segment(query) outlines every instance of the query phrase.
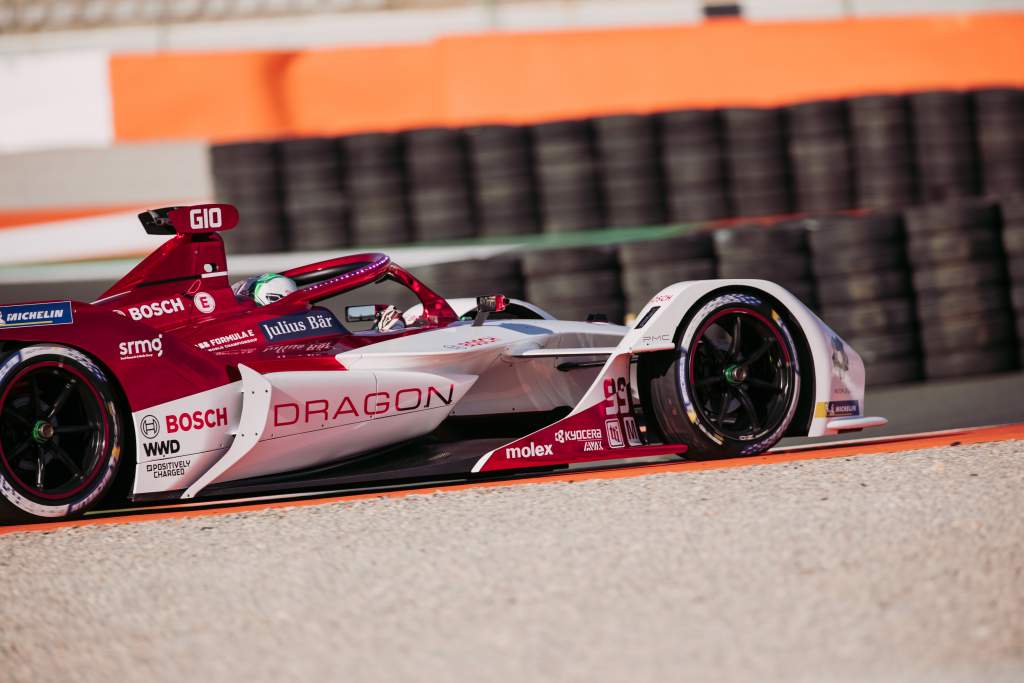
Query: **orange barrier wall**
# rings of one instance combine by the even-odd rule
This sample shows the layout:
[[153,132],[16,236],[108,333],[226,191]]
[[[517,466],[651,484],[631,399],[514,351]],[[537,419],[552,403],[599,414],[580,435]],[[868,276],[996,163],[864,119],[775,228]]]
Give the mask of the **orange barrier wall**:
[[1024,13],[770,23],[720,21],[682,26],[447,37],[425,44],[284,52],[210,53],[168,53],[114,56],[111,65],[116,137],[122,141],[195,138],[223,141],[294,135],[340,134],[360,131],[491,122],[521,123],[558,118],[684,107],[779,104],[800,100],[877,92],[1024,84]]

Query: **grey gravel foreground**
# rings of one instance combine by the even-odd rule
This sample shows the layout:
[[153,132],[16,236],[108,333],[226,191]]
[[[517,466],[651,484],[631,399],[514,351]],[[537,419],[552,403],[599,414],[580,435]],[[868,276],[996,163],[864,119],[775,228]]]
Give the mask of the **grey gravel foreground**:
[[570,484],[529,485],[150,523],[76,528],[0,537],[0,681],[201,680],[395,680],[1006,681],[1024,681],[1024,441],[896,454]]

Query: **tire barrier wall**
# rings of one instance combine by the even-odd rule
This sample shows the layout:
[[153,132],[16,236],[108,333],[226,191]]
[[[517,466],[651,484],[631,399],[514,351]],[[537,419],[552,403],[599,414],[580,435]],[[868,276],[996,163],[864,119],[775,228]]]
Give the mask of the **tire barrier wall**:
[[582,247],[526,252],[522,257],[522,263],[527,299],[560,318],[572,320],[585,320],[592,314],[604,315],[609,322],[623,321],[626,312],[615,248],[605,247]]
[[925,375],[934,378],[1002,370],[1016,366],[1017,358],[1013,315],[1010,307],[998,204],[980,202],[949,205],[927,205],[906,211],[907,249],[912,272]]
[[1000,203],[1002,223],[1002,235],[1005,254],[1011,304],[1015,319],[1016,335],[1018,342],[1018,363],[1024,368],[1024,196],[1016,196],[1008,198]]
[[622,243],[616,246],[543,249],[522,252],[518,271],[513,257],[438,265],[416,270],[430,285],[446,296],[474,296],[499,293],[524,296],[560,318],[585,320],[589,314],[604,314],[613,323],[628,319],[665,285],[681,280],[719,277],[772,279],[791,290],[859,351],[867,364],[869,383],[875,386],[1005,371],[1024,366],[1024,194],[998,202],[971,198],[924,205],[901,211],[881,211],[692,230],[681,235]]
[[871,383],[888,384],[919,379],[921,375],[920,347],[911,270],[907,262],[904,226],[899,213],[877,213],[858,217],[839,217],[809,222],[812,263],[821,316],[857,349],[870,369]]
[[610,116],[530,125],[419,129],[402,132],[219,145],[211,150],[218,198],[235,203],[257,226],[238,247],[249,252],[328,248],[571,231],[797,213],[814,214],[857,208],[900,208],[922,202],[1024,191],[1024,90],[988,89],[972,91],[936,91],[811,102],[771,109],[680,110],[647,115]]

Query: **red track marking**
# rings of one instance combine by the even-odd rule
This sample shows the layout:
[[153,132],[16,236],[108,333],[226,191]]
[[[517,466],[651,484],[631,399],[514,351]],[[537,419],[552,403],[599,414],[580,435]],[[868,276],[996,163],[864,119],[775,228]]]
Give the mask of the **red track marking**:
[[143,211],[146,207],[140,207],[136,204],[88,207],[51,207],[38,209],[0,210],[0,229],[22,227],[37,224],[110,215],[132,211]]
[[424,487],[406,490],[345,495],[333,494],[318,498],[251,503],[230,503],[221,507],[194,509],[172,509],[166,512],[146,513],[147,508],[117,516],[14,526],[0,527],[0,535],[23,532],[39,532],[68,527],[115,524],[231,514],[241,512],[385,498],[396,498],[436,492],[562,482],[627,478],[657,474],[712,470],[801,461],[888,453],[948,446],[1024,439],[1024,423],[1006,425],[934,432],[898,437],[884,437],[857,442],[806,448],[790,448],[760,456],[711,461],[679,462],[624,466],[595,471],[584,471],[547,475],[504,481],[493,481]]

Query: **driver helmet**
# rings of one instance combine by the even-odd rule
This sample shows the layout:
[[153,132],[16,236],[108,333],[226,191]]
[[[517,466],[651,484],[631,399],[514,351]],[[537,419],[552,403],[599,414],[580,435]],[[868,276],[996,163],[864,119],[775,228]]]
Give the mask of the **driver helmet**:
[[273,273],[267,273],[258,277],[252,285],[251,291],[253,300],[261,307],[275,302],[296,291],[297,287],[294,281],[282,275]]

